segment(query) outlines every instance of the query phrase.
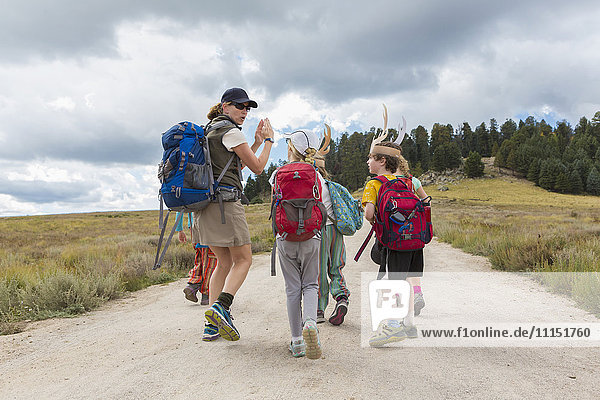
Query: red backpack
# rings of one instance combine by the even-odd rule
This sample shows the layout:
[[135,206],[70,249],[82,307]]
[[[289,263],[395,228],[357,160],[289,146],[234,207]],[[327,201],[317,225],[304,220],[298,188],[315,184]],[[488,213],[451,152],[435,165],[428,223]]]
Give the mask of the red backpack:
[[431,220],[430,196],[421,200],[414,194],[412,181],[412,177],[400,177],[390,180],[383,176],[373,178],[382,183],[377,198],[375,216],[375,223],[365,242],[355,257],[357,261],[374,231],[379,242],[385,247],[391,250],[401,251],[421,249],[432,240],[433,232]]
[[[292,241],[305,241],[319,233],[326,224],[327,216],[326,208],[322,202],[322,187],[315,169],[312,165],[302,162],[292,162],[281,167],[276,171],[273,186],[273,195],[271,207],[271,216],[274,236],[278,234],[285,240]],[[274,261],[275,245],[272,254],[272,261]],[[272,262],[272,275],[274,275],[274,262]]]

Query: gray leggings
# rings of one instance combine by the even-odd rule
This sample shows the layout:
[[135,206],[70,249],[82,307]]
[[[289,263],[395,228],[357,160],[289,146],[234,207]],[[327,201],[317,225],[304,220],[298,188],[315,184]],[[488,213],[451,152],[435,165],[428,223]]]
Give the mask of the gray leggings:
[[[284,277],[287,299],[287,306],[288,316],[292,337],[301,337],[303,322],[309,319],[316,320],[318,300],[318,288],[320,238],[312,238],[302,242],[292,242],[283,240],[277,237],[277,247],[281,269]],[[304,316],[302,312],[302,300],[304,304]]]

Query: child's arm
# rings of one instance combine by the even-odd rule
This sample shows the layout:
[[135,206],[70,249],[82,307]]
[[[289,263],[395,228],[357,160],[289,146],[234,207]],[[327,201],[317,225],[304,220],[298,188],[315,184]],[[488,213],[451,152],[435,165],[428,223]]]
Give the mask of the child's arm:
[[375,222],[375,205],[369,202],[368,202],[364,205],[365,209],[365,218],[373,225]]
[[416,191],[417,196],[421,199],[421,200],[427,197],[428,197],[422,186]]
[[[187,237],[183,231],[183,218],[182,216],[175,228],[175,231],[178,232],[178,238],[179,242],[184,243],[187,241]],[[187,214],[188,218],[188,226],[191,231],[192,216],[191,212]],[[180,212],[176,212],[176,220],[179,218]]]

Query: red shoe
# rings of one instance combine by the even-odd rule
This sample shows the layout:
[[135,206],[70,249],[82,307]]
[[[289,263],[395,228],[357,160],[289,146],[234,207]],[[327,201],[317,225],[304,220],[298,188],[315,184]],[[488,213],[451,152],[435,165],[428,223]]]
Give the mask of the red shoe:
[[335,308],[330,318],[329,317],[329,322],[334,325],[340,325],[343,323],[345,315],[347,314],[348,308],[348,299],[344,297],[339,297],[336,304]]

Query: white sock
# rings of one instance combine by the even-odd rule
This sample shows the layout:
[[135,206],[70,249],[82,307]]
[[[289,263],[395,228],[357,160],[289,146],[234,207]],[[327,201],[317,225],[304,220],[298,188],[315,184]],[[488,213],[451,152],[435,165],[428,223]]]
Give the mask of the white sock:
[[301,336],[297,337],[292,337],[292,342],[298,341],[303,339],[303,337]]
[[415,325],[414,320],[414,290],[412,286],[412,284],[410,288],[409,306],[408,313],[406,317],[404,318],[403,322],[405,326],[413,326]]

